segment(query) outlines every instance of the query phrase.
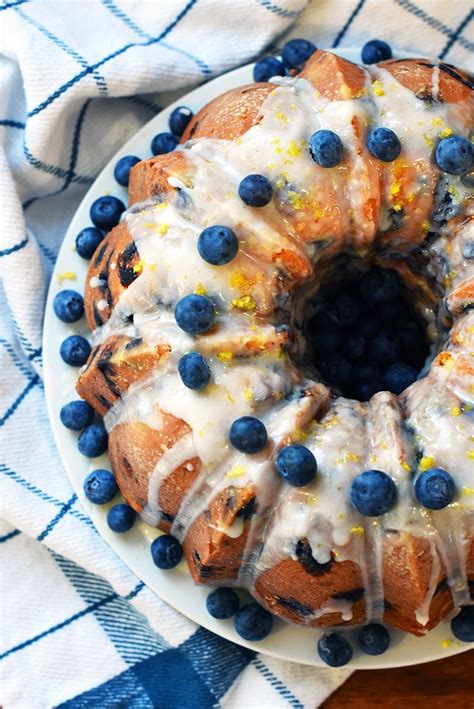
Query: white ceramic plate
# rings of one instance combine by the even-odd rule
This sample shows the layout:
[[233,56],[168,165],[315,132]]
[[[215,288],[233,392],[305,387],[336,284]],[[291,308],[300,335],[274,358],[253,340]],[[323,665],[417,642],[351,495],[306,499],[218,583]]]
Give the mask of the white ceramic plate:
[[[59,415],[60,408],[69,401],[78,398],[75,389],[78,370],[65,364],[59,356],[59,346],[63,339],[70,334],[88,334],[85,319],[70,325],[61,322],[54,315],[52,305],[54,297],[59,290],[70,287],[83,292],[88,263],[74,251],[75,237],[82,228],[90,226],[89,209],[94,200],[107,193],[112,193],[127,203],[127,191],[117,184],[113,176],[113,168],[120,157],[132,154],[144,158],[150,157],[150,143],[156,133],[168,130],[168,116],[176,105],[187,105],[195,112],[210,100],[228,90],[252,81],[252,64],[230,72],[196,89],[162,111],[131,138],[103,170],[84,198],[71,223],[63,242],[55,267],[48,296],[44,326],[44,368],[47,405],[55,438],[65,469],[84,508],[90,516],[100,534],[129,568],[161,598],[184,615],[213,632],[237,643],[279,658],[309,665],[322,665],[316,651],[316,643],[320,633],[316,630],[299,627],[276,620],[272,633],[264,641],[253,643],[245,642],[235,631],[231,620],[217,621],[207,613],[205,603],[209,588],[195,586],[184,562],[173,571],[161,571],[153,564],[149,549],[150,544],[158,532],[139,521],[129,533],[118,535],[109,529],[106,522],[107,506],[95,506],[85,498],[82,487],[84,478],[92,469],[111,466],[107,455],[91,460],[84,457],[78,452],[76,444],[77,435],[61,426]],[[454,640],[448,623],[442,623],[424,638],[415,638],[403,633],[393,632],[390,649],[379,657],[370,657],[359,652],[354,641],[354,657],[349,667],[353,669],[372,669],[411,665],[447,657],[467,650],[469,646]],[[344,50],[339,53],[352,61],[359,61],[360,52],[355,50]],[[58,275],[67,272],[75,273],[75,279],[59,283]]]

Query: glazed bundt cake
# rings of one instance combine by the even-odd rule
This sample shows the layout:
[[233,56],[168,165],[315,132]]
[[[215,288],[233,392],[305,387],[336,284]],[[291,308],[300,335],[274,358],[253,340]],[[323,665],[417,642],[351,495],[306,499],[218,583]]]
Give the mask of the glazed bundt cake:
[[[177,151],[142,161],[131,168],[128,212],[95,251],[87,277],[85,304],[94,347],[77,385],[78,392],[105,419],[112,467],[124,499],[150,524],[178,536],[195,582],[246,587],[271,612],[294,623],[329,626],[361,623],[374,618],[417,635],[423,634],[455,609],[470,603],[474,573],[474,241],[470,130],[473,120],[472,78],[454,67],[421,59],[393,60],[363,68],[325,51],[316,51],[299,75],[241,87],[215,99],[190,120]],[[318,329],[317,295],[328,283],[337,285],[385,270],[410,293],[411,303],[426,324],[431,355],[418,380],[399,394],[379,390],[367,402],[343,396],[315,367],[305,324],[313,307],[311,327]]]

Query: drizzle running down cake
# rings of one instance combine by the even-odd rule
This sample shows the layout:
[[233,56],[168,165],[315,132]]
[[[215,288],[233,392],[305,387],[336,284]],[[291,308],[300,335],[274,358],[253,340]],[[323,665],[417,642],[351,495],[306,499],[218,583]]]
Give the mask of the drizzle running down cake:
[[[77,385],[78,392],[106,420],[111,464],[124,499],[150,524],[178,536],[194,579],[201,584],[245,586],[271,612],[294,623],[329,626],[361,623],[374,618],[420,636],[460,606],[471,603],[474,563],[474,235],[470,131],[473,121],[472,78],[454,67],[425,60],[392,60],[362,68],[328,52],[316,51],[297,77],[277,77],[274,83],[257,83],[230,91],[210,103],[189,121],[178,150],[140,162],[131,169],[128,212],[95,251],[87,277],[85,306],[94,346]],[[410,295],[410,304],[424,323],[430,355],[417,380],[398,394],[379,390],[367,401],[347,398],[318,371],[307,336],[308,317],[317,332],[317,292],[375,273],[389,273]]]

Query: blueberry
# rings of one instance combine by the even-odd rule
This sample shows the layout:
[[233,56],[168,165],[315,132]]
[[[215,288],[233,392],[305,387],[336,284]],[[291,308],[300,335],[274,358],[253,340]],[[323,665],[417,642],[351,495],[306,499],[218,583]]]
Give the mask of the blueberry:
[[190,352],[181,357],[178,364],[178,370],[183,384],[188,388],[196,390],[206,387],[210,380],[211,376],[211,371],[207,361],[199,352]]
[[289,41],[283,46],[282,53],[282,59],[284,66],[290,69],[300,69],[310,56],[316,51],[317,47],[312,42],[305,39],[294,39]]
[[81,318],[84,312],[84,301],[82,296],[77,292],[73,290],[65,290],[58,292],[54,299],[53,308],[56,315],[61,321],[69,323],[75,322]]
[[105,504],[111,501],[117,492],[117,485],[113,475],[109,470],[101,469],[97,469],[88,474],[84,481],[83,487],[86,498],[95,504]]
[[364,337],[359,334],[355,333],[348,336],[344,343],[344,351],[348,359],[352,361],[356,361],[361,359],[365,353],[366,347],[366,341]]
[[101,197],[94,201],[90,209],[90,217],[94,225],[98,228],[104,231],[109,231],[119,223],[122,214],[125,210],[125,206],[122,201],[116,197],[108,195]]
[[373,395],[382,389],[380,381],[377,379],[360,379],[353,384],[352,389],[353,396],[360,401],[369,401]]
[[376,158],[384,162],[392,162],[401,154],[401,144],[399,139],[395,133],[390,129],[383,127],[378,127],[369,132],[367,140],[367,146],[370,153]]
[[171,152],[175,149],[179,142],[179,138],[172,134],[173,133],[164,132],[156,135],[153,139],[151,143],[151,151],[153,155],[158,155],[165,154]]
[[400,344],[398,339],[395,334],[389,331],[381,331],[369,341],[368,352],[371,359],[375,362],[385,366],[397,361],[400,355]]
[[400,285],[396,273],[392,270],[388,270],[372,268],[365,276],[361,282],[360,287],[361,296],[368,305],[372,305],[388,303],[398,298],[400,291]]
[[265,176],[258,174],[250,174],[242,179],[238,189],[239,195],[243,202],[249,206],[254,207],[262,207],[266,205],[271,201],[273,194],[273,188],[271,183]]
[[79,431],[92,423],[94,416],[94,410],[86,401],[80,400],[74,400],[64,405],[60,411],[60,419],[63,425],[70,430]]
[[213,303],[206,296],[194,294],[190,294],[182,298],[177,304],[175,310],[175,318],[178,325],[182,330],[191,334],[198,334],[206,332],[214,323],[215,317]]
[[252,602],[245,605],[236,612],[235,619],[235,628],[237,633],[246,640],[251,641],[258,641],[262,640],[270,634],[273,626],[273,616],[266,610],[256,602]]
[[124,533],[128,531],[133,527],[136,517],[136,512],[128,505],[124,503],[119,503],[110,508],[107,515],[107,523],[111,530],[117,533]]
[[419,475],[415,483],[415,494],[419,503],[426,508],[436,510],[443,509],[453,501],[455,494],[455,485],[452,476],[445,470],[441,468],[432,468],[425,471]]
[[185,106],[179,106],[172,111],[169,117],[169,127],[172,134],[176,136],[181,137],[190,121],[193,116],[191,109]]
[[371,40],[365,44],[362,50],[361,56],[363,64],[372,64],[387,60],[392,58],[392,51],[390,46],[385,42],[381,40]]
[[255,82],[267,82],[274,76],[285,76],[285,68],[282,62],[276,58],[271,56],[267,56],[257,61],[253,70],[253,77]]
[[231,589],[227,588],[218,588],[210,592],[207,597],[206,604],[207,610],[212,617],[219,619],[226,619],[231,617],[236,614],[239,609],[240,602],[237,593]]
[[342,293],[336,297],[330,309],[342,326],[346,326],[354,324],[358,321],[360,314],[360,308],[358,303],[354,298],[354,297],[347,293]]
[[312,134],[309,140],[309,151],[311,156],[316,163],[322,167],[327,168],[332,168],[339,164],[342,158],[343,152],[343,145],[339,136],[331,130],[320,130]]
[[227,264],[233,260],[238,253],[239,243],[236,234],[229,227],[218,225],[214,225],[203,230],[199,236],[197,248],[200,255],[203,260],[212,265],[223,265]]
[[176,567],[180,562],[183,554],[182,547],[178,540],[173,536],[169,534],[165,534],[156,538],[152,543],[150,548],[153,561],[156,566],[161,569],[170,569]]
[[395,505],[397,497],[397,491],[396,486],[392,478],[384,472],[377,470],[367,470],[357,476],[352,482],[350,493],[351,502],[354,506],[362,515],[371,517],[382,515],[388,511]]
[[416,381],[417,377],[417,372],[415,368],[402,362],[397,362],[389,367],[385,372],[383,376],[383,383],[387,390],[397,395],[401,394],[406,388]]
[[385,626],[375,623],[371,623],[363,627],[362,627],[358,634],[358,642],[360,647],[363,652],[369,655],[379,655],[384,653],[390,645],[390,635]]
[[466,241],[463,248],[463,257],[467,260],[474,260],[474,239],[472,240]]
[[450,174],[461,175],[470,171],[473,160],[474,151],[471,143],[464,137],[454,135],[441,140],[436,147],[435,158],[438,167],[443,171]]
[[268,439],[267,432],[264,424],[257,418],[250,416],[244,416],[235,420],[230,427],[229,438],[232,446],[241,452],[250,454],[260,452],[265,446]]
[[62,343],[60,349],[60,355],[64,362],[72,366],[81,366],[85,364],[91,351],[91,347],[88,341],[83,336],[73,335],[66,338]]
[[341,355],[335,353],[320,362],[320,364],[322,373],[329,384],[335,386],[342,386],[350,380],[352,373],[352,367],[349,361]]
[[136,156],[128,155],[130,156],[125,156],[119,159],[115,166],[114,171],[114,175],[115,179],[121,186],[128,187],[129,183],[130,171],[132,167],[142,160]]
[[339,633],[325,633],[319,639],[317,645],[318,654],[322,661],[331,667],[340,667],[347,664],[352,659],[353,651],[351,644],[344,636]]
[[82,455],[92,458],[100,456],[107,450],[108,438],[106,430],[102,423],[92,424],[86,427],[79,436],[77,443],[79,451]]
[[451,628],[454,635],[457,639],[466,642],[474,642],[474,605],[462,607],[460,612],[451,622]]
[[312,452],[304,446],[296,444],[286,446],[280,450],[275,462],[275,468],[278,474],[288,483],[293,486],[299,487],[307,485],[313,481],[316,475],[317,469],[317,462]]
[[325,354],[337,351],[341,343],[341,332],[337,329],[324,332],[309,333],[309,336],[316,349],[319,353]]
[[80,231],[76,238],[76,251],[83,259],[90,259],[94,254],[98,246],[102,241],[104,237],[103,233],[97,227],[87,227]]

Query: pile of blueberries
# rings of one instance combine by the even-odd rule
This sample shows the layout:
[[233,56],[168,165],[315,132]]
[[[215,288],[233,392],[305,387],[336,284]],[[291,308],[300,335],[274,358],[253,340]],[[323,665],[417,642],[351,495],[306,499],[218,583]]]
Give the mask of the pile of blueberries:
[[312,314],[305,323],[303,331],[310,348],[314,364],[328,384],[337,389],[345,396],[363,401],[369,400],[377,391],[388,390],[397,395],[415,381],[429,353],[425,327],[409,301],[409,294],[394,270],[372,267],[361,279],[349,278],[322,286],[315,300],[309,307]]

